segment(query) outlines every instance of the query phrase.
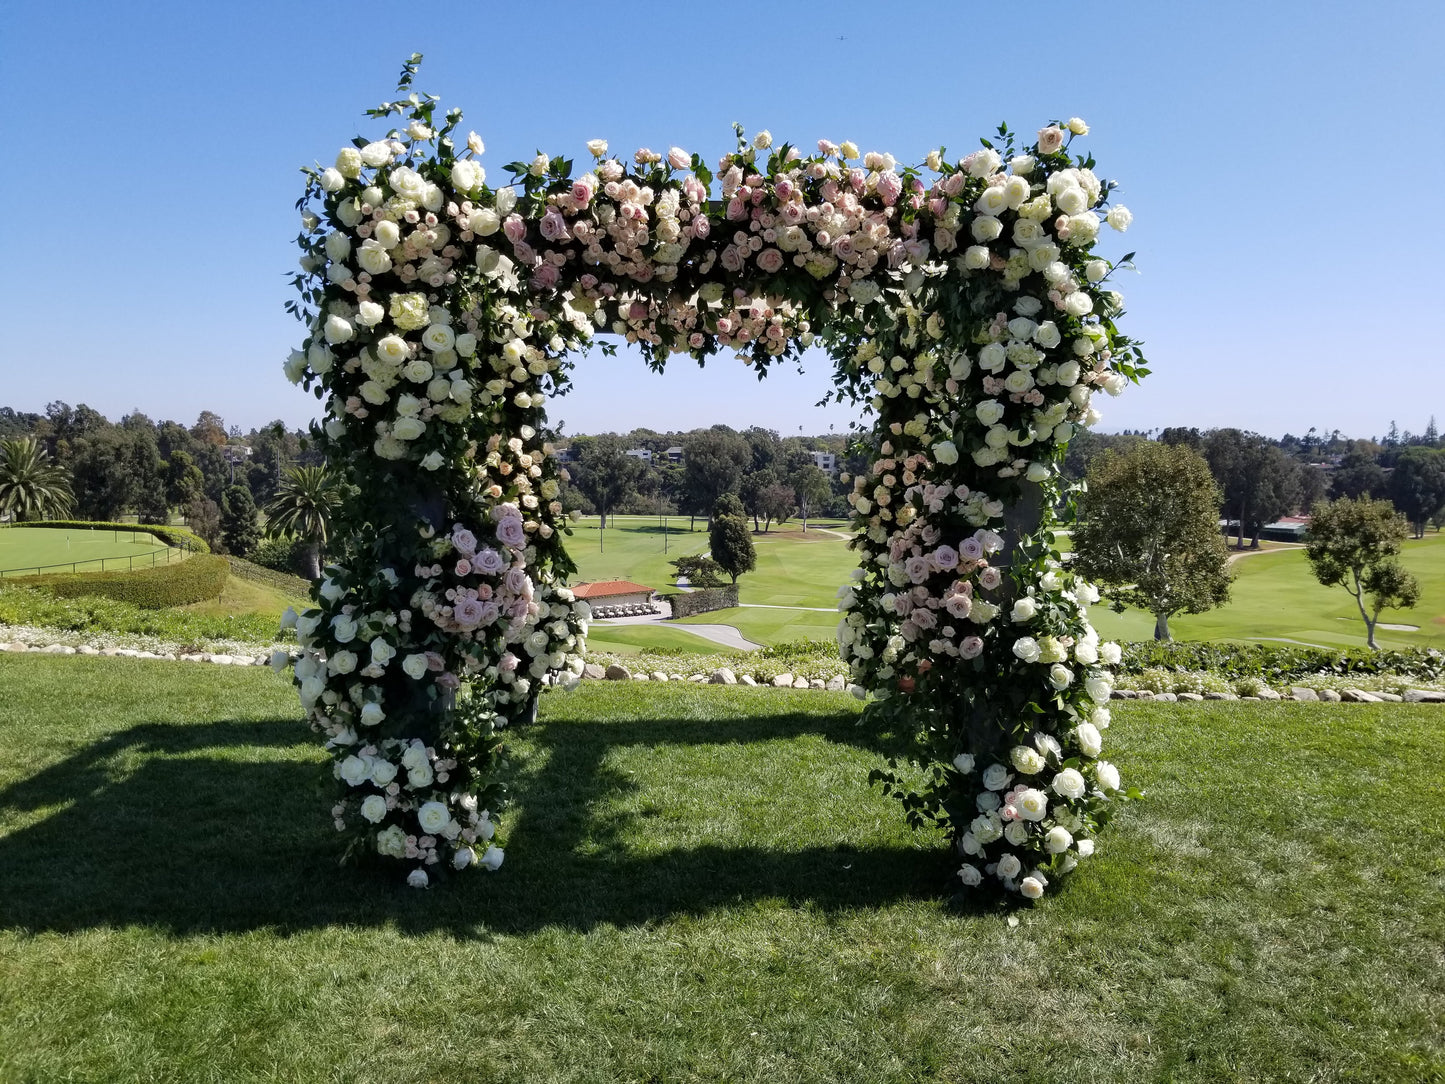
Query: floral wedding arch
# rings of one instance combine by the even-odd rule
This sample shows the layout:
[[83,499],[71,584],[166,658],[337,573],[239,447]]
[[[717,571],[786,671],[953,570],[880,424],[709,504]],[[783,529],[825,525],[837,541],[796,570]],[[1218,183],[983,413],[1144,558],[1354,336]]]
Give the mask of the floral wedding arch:
[[1036,898],[1093,850],[1095,834],[1122,793],[1117,769],[1099,757],[1117,645],[1100,643],[1086,616],[1098,593],[1059,561],[1052,530],[1072,505],[1059,469],[1070,434],[1097,418],[1090,399],[1145,374],[1136,345],[1114,327],[1121,299],[1105,286],[1115,265],[1092,252],[1103,222],[1122,232],[1131,219],[1071,144],[1088,129],[1079,119],[1044,127],[1026,148],[1006,129],[955,164],[934,151],[919,169],[825,140],[809,155],[759,132],[709,170],[696,154],[639,150],[627,165],[594,140],[585,169],[545,155],[509,166],[510,184],[488,187],[478,136],[458,137],[459,110],[435,120],[436,98],[409,92],[419,56],[404,67],[399,99],[368,113],[401,121],[387,136],[343,148],[332,167],[306,170],[296,312],[310,332],[285,369],[326,403],[318,440],[350,485],[342,528],[352,542],[299,619],[295,678],[307,716],[331,750],[342,795],[331,811],[354,856],[387,859],[417,887],[452,869],[499,866],[500,732],[531,714],[543,682],[580,673],[589,609],[569,591],[561,467],[546,438],[545,400],[568,384],[569,357],[603,333],[638,343],[656,370],[675,352],[701,359],[727,348],[760,370],[817,343],[834,359],[839,397],[868,404],[872,468],[851,481],[859,569],[840,595],[839,647],[872,717],[917,729],[915,768],[874,772],[913,822],[947,827],[962,858],[960,880]]

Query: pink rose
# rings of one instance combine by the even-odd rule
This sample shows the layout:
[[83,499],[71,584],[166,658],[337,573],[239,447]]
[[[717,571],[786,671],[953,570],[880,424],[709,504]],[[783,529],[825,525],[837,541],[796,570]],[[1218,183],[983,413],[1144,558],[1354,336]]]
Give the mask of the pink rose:
[[476,552],[476,539],[472,532],[458,525],[454,527],[451,538],[453,546],[458,552],[467,557],[471,557]]
[[769,274],[775,273],[781,269],[784,263],[784,258],[781,252],[774,248],[767,248],[762,251],[757,258],[757,263],[760,269]]
[[514,515],[505,517],[497,523],[497,534],[498,540],[508,547],[516,548],[525,544],[525,531],[521,518]]
[[502,557],[496,550],[489,548],[485,548],[476,553],[472,563],[474,568],[488,575],[494,575],[502,570],[505,563]]
[[483,605],[475,599],[468,598],[459,600],[454,607],[453,618],[457,625],[464,629],[473,629],[479,624],[482,615]]
[[585,206],[590,203],[596,193],[592,184],[584,180],[579,180],[573,182],[571,189],[571,194],[575,202],[580,206]]
[[945,545],[937,548],[932,556],[932,563],[939,571],[950,571],[957,567],[959,558],[958,551],[952,547]]
[[545,263],[534,271],[531,281],[537,289],[548,290],[555,288],[560,278],[560,273],[556,267],[549,263]]
[[1051,154],[1060,149],[1063,143],[1065,134],[1063,129],[1051,126],[1038,130],[1038,149],[1041,154]]
[[[560,212],[554,208],[546,213],[541,221],[539,228],[542,235],[546,240],[554,242],[570,239],[566,221]],[[511,231],[508,229],[508,236],[515,242],[520,237],[511,237]]]
[[983,569],[979,576],[980,585],[987,590],[995,590],[1001,585],[1001,573],[997,568],[990,566]]
[[983,555],[983,547],[981,543],[977,538],[970,537],[962,540],[959,550],[961,556],[970,560],[979,560]]
[[504,234],[514,244],[524,239],[526,235],[526,225],[521,216],[514,213],[508,216],[503,223]]
[[471,563],[464,558],[457,561],[454,571],[455,575],[459,577],[464,577],[470,574],[471,570]]
[[902,182],[900,177],[892,171],[887,171],[879,174],[877,182],[877,192],[887,206],[896,202],[902,191]]
[[691,157],[686,151],[679,147],[673,146],[669,151],[667,157],[668,164],[674,169],[680,170],[688,168],[691,164]]
[[508,673],[515,672],[519,663],[518,657],[508,650],[503,655],[498,663],[498,667],[501,672]]
[[983,647],[983,642],[981,638],[977,636],[968,636],[960,643],[960,657],[964,659],[972,659],[977,657],[982,653]]

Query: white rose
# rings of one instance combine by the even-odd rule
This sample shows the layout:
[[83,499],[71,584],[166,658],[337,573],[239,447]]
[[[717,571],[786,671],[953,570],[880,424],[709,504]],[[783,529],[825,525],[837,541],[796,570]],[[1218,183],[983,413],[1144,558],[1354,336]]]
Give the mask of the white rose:
[[588,140],[586,145],[589,152],[594,157],[599,159],[604,157],[607,153],[608,149],[608,142],[603,139]]
[[982,270],[988,267],[990,263],[990,253],[987,247],[980,245],[974,245],[966,248],[963,257],[964,266],[969,270]]
[[415,888],[424,889],[428,887],[429,883],[429,878],[425,870],[418,868],[411,871],[407,877],[407,886]]
[[1111,720],[1111,711],[1106,707],[1100,706],[1096,706],[1090,713],[1089,721],[1093,723],[1100,731],[1109,727]]
[[1086,858],[1091,856],[1095,851],[1095,842],[1091,839],[1081,839],[1076,841],[1076,851],[1080,858]]
[[[1012,649],[1015,656],[1028,663],[1033,663],[1039,661],[1042,652],[1038,643],[1033,637],[1022,637],[1015,642]],[[1016,603],[1015,612],[1018,608]]]
[[1127,230],[1133,221],[1132,213],[1125,207],[1121,205],[1110,209],[1106,216],[1107,223],[1118,232],[1123,232]]
[[1047,481],[1052,475],[1052,469],[1046,464],[1035,461],[1030,463],[1026,471],[1026,477],[1029,482],[1040,483]]
[[1093,311],[1093,300],[1085,291],[1077,290],[1064,298],[1064,309],[1070,315],[1076,317],[1084,316]]
[[385,714],[379,703],[369,702],[362,706],[360,714],[360,721],[363,726],[376,726],[385,718]]
[[1080,118],[1076,116],[1071,118],[1067,121],[1066,126],[1072,134],[1081,136],[1089,133],[1089,126]]
[[1020,882],[1019,889],[1021,894],[1025,897],[1031,899],[1037,899],[1041,898],[1044,892],[1044,884],[1034,877],[1026,877]]
[[1095,674],[1086,679],[1085,686],[1088,696],[1096,702],[1103,702],[1109,699],[1113,681],[1106,675]]
[[502,865],[504,857],[504,853],[502,849],[495,846],[489,846],[480,859],[479,864],[489,870],[495,871]]
[[333,167],[323,171],[320,180],[321,187],[328,193],[334,193],[339,191],[345,186],[345,179],[340,171]]
[[353,754],[344,759],[339,766],[339,775],[347,783],[352,786],[358,786],[367,781],[370,776],[371,766],[366,760]]
[[409,355],[409,348],[405,339],[398,335],[391,334],[383,337],[375,343],[374,350],[379,360],[390,365],[399,365],[405,362]]
[[1083,796],[1087,788],[1086,781],[1081,773],[1072,768],[1065,768],[1054,777],[1051,786],[1055,793],[1067,799],[1077,799]]
[[1075,643],[1074,652],[1075,659],[1080,663],[1086,665],[1091,665],[1098,661],[1098,647],[1085,639]]
[[434,451],[427,454],[421,461],[421,466],[428,471],[433,471],[437,470],[444,464],[445,460],[440,452]]
[[1066,688],[1072,683],[1074,674],[1066,666],[1056,663],[1049,670],[1049,682],[1055,690],[1062,690]]
[[1027,155],[1019,155],[1010,159],[1009,166],[1012,173],[1017,176],[1025,176],[1032,172],[1036,164],[1034,157]]
[[337,615],[331,622],[333,638],[339,643],[347,643],[355,638],[357,630],[357,622],[346,615]]
[[374,168],[383,165],[392,158],[392,149],[388,141],[377,141],[365,145],[360,151],[361,160],[366,166]]
[[976,418],[985,426],[992,426],[998,423],[1003,417],[1005,413],[1005,407],[996,400],[990,399],[979,403],[975,409]]
[[482,184],[485,178],[485,174],[481,166],[472,160],[460,160],[455,162],[451,171],[451,180],[454,187],[460,192],[469,193]]
[[402,166],[391,170],[387,178],[396,194],[404,199],[420,202],[424,196],[426,185],[425,180],[414,170],[408,167]]
[[452,329],[444,324],[433,324],[427,327],[422,336],[422,342],[430,351],[439,352],[451,349],[455,343],[455,335]]
[[444,803],[435,801],[431,801],[423,804],[418,812],[418,821],[424,832],[431,835],[440,834],[452,817]]
[[982,876],[977,867],[971,864],[965,864],[958,870],[958,875],[963,884],[968,887],[975,887],[982,883]]
[[1002,232],[1002,223],[998,218],[990,216],[978,216],[971,222],[970,231],[973,239],[981,243],[986,243],[999,237]]
[[1118,790],[1120,786],[1120,777],[1117,767],[1108,761],[1100,760],[1095,764],[1096,774],[1099,784],[1104,790]]
[[956,445],[951,441],[942,441],[932,446],[933,457],[938,464],[945,465],[952,465],[958,462],[959,455]]
[[1006,766],[1000,763],[994,763],[984,770],[981,778],[985,788],[994,791],[1000,791],[1007,787],[1012,777]]
[[431,785],[434,779],[434,773],[430,764],[423,762],[417,766],[408,769],[407,776],[408,785],[413,788],[423,788]]
[[1016,855],[1006,854],[999,860],[997,868],[998,876],[1002,879],[1012,879],[1022,870],[1022,863]]
[[1102,738],[1097,728],[1091,723],[1086,722],[1078,725],[1075,730],[1075,739],[1084,755],[1093,758],[1099,756],[1102,748]]
[[405,853],[405,834],[398,825],[392,825],[379,833],[376,842],[378,853],[395,858],[402,858]]
[[515,189],[509,186],[497,190],[494,194],[495,209],[498,214],[504,216],[508,214],[515,208],[517,201],[517,195]]
[[973,755],[966,753],[962,753],[954,758],[953,763],[956,769],[963,774],[969,774],[973,772],[975,765],[975,759]]
[[379,823],[387,814],[386,800],[380,795],[374,794],[367,797],[360,806],[360,812],[363,818],[372,823]]
[[375,238],[369,238],[362,243],[357,253],[357,262],[362,270],[374,276],[384,274],[392,268],[392,260],[384,246]]
[[342,650],[335,653],[328,658],[328,670],[336,674],[345,675],[354,671],[357,664],[357,656],[354,652]]
[[335,345],[347,342],[354,336],[354,329],[348,321],[339,316],[333,315],[327,317],[324,328],[324,334],[328,343]]
[[469,847],[459,847],[454,854],[452,864],[454,868],[458,870],[465,869],[475,861],[476,857],[475,852]]
[[402,669],[411,678],[419,680],[427,671],[428,666],[426,656],[420,653],[406,655],[402,663]]
[[1042,820],[1048,814],[1048,797],[1041,789],[1029,788],[1022,791],[1015,797],[1014,807],[1022,819],[1034,822]]
[[1029,831],[1025,821],[1015,820],[1010,822],[1005,826],[1004,835],[1005,841],[1014,846],[1023,846],[1029,841]]

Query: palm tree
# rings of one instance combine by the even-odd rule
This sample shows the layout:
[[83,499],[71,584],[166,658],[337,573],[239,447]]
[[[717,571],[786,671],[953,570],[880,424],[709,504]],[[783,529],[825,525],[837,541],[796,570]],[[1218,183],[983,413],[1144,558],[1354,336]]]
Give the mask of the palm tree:
[[340,490],[338,480],[323,466],[300,466],[287,469],[274,497],[266,506],[267,532],[270,536],[293,535],[307,543],[307,572],[311,579],[319,579],[321,572],[321,552],[331,536],[331,518],[340,504]]
[[33,437],[0,440],[0,514],[8,514],[18,521],[63,517],[73,509],[74,502],[69,471],[51,462]]

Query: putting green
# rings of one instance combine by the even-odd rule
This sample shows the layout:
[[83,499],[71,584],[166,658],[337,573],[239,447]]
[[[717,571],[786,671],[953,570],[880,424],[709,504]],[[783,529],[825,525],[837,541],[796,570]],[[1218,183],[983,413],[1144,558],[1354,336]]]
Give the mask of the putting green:
[[0,532],[0,571],[7,577],[38,574],[37,569],[46,573],[60,573],[72,571],[123,571],[132,567],[141,568],[176,560],[181,551],[171,553],[165,544],[149,533],[106,530],[89,530],[73,528],[2,528]]

